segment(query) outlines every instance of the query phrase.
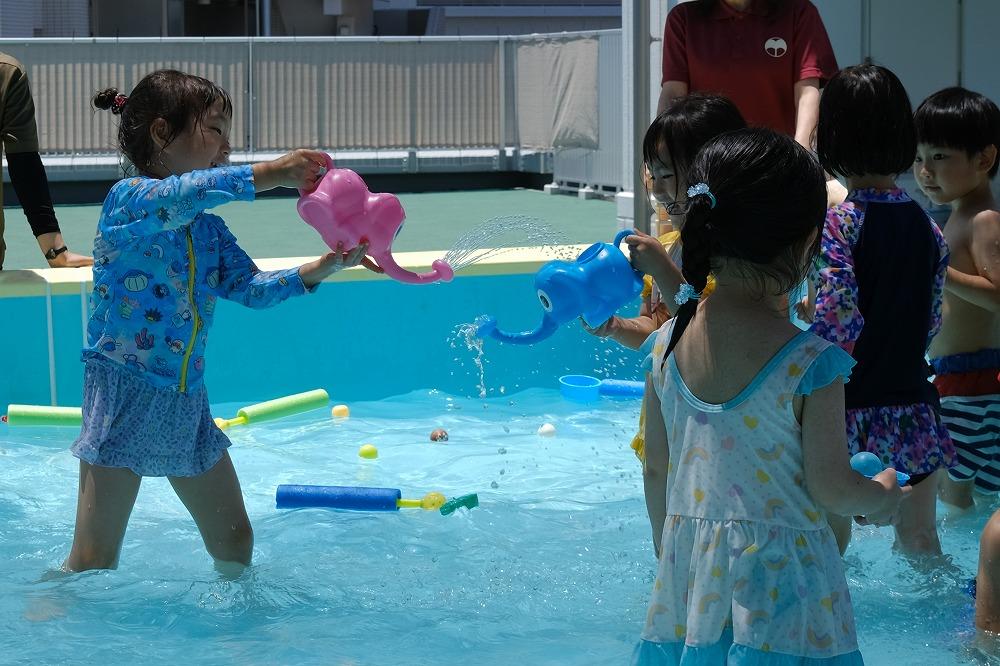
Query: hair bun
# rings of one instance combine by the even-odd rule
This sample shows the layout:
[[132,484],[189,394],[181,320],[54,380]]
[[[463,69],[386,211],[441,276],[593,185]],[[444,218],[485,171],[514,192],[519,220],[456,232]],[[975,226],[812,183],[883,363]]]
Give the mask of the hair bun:
[[115,100],[119,93],[118,89],[112,87],[100,91],[95,94],[92,99],[93,106],[101,110],[108,110],[113,108]]

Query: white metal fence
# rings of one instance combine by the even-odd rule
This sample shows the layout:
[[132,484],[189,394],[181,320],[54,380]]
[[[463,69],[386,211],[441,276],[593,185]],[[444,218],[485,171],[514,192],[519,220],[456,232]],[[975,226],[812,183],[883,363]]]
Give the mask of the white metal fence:
[[[0,49],[21,60],[27,68],[35,99],[42,151],[49,154],[103,154],[114,151],[114,126],[105,114],[96,114],[89,103],[94,92],[113,85],[126,93],[147,73],[158,68],[171,67],[210,78],[230,91],[234,106],[233,142],[235,150],[256,151],[280,150],[299,145],[329,146],[347,150],[476,148],[518,146],[518,136],[550,118],[518,117],[516,102],[520,39],[536,41],[547,36],[525,37],[355,38],[69,39],[0,40]],[[592,39],[607,32],[552,35],[552,44]]]

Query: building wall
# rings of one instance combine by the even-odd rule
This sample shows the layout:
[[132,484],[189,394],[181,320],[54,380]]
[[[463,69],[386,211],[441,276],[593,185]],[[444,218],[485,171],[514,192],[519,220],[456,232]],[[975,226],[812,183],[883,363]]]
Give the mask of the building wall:
[[370,36],[373,31],[373,0],[340,0],[339,4],[343,13],[336,15],[324,14],[324,3],[319,0],[271,0],[272,14],[271,23],[273,36]]
[[162,35],[162,0],[94,0],[92,11],[92,31],[94,36],[109,37],[145,37]]
[[621,17],[553,16],[526,16],[522,17],[512,16],[503,17],[445,16],[443,33],[450,36],[469,35],[511,35],[541,33],[552,33],[590,30],[621,29]]
[[39,22],[36,26],[35,36],[42,37],[56,37],[60,36],[79,37],[91,37],[90,14],[90,0],[42,0],[32,3],[40,8]]
[[28,37],[34,37],[37,10],[36,3],[29,0],[0,0],[0,36],[13,38]]

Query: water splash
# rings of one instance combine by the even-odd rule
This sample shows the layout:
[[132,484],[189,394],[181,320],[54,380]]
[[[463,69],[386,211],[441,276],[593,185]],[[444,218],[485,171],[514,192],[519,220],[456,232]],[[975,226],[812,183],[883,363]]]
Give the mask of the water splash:
[[485,398],[487,394],[485,379],[485,370],[483,361],[484,353],[484,341],[477,333],[479,325],[479,319],[477,322],[460,324],[456,328],[456,333],[455,337],[464,341],[467,348],[474,352],[474,362],[478,370],[478,382],[477,386],[479,398]]
[[491,218],[461,235],[446,254],[444,260],[456,272],[468,266],[517,248],[530,247],[549,247],[564,243],[563,235],[554,230],[540,219],[522,215],[505,215]]

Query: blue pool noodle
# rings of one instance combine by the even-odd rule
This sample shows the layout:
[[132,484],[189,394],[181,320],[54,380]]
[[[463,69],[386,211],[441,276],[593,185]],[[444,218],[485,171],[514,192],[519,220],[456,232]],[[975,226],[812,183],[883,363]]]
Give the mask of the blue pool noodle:
[[279,485],[276,494],[277,508],[303,508],[312,507],[331,508],[364,511],[398,511],[397,500],[401,498],[401,491],[397,489],[385,488],[330,486],[296,485]]
[[599,391],[601,395],[616,397],[642,397],[645,389],[645,382],[627,380],[603,379],[600,384]]

